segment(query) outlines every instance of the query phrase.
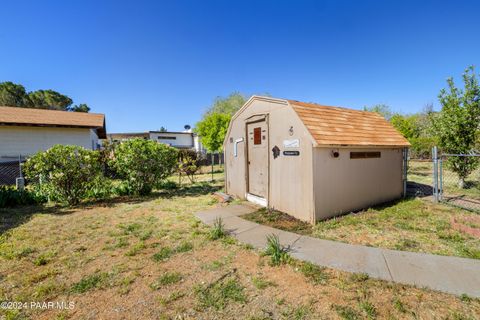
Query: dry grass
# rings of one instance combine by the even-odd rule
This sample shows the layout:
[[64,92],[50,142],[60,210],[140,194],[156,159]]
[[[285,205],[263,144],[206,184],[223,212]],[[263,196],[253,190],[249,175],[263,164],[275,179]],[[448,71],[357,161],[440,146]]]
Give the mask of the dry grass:
[[308,223],[299,220],[285,213],[274,210],[262,208],[257,211],[242,216],[244,219],[261,224],[267,225],[271,227],[304,235],[310,235],[312,232],[312,225]]
[[27,318],[40,319],[281,319],[358,318],[409,318],[428,319],[440,318],[463,319],[480,317],[480,301],[384,282],[295,262],[277,267],[269,266],[268,257],[262,257],[256,252],[234,242],[229,237],[216,240],[210,240],[210,230],[193,217],[191,213],[218,205],[210,194],[215,188],[206,184],[197,184],[177,190],[156,194],[150,198],[133,200],[127,203],[113,202],[68,209],[19,208],[0,211],[4,230],[0,243],[0,301],[74,301],[76,307],[71,310],[23,310],[19,312],[0,310],[0,318],[15,319]]
[[467,211],[433,203],[427,200],[415,199],[407,199],[399,202],[320,222],[315,226],[312,235],[317,237],[351,243],[399,250],[432,253],[436,254],[457,256],[469,258],[480,259],[480,239],[453,229],[450,222],[452,217],[462,220],[462,218],[474,216],[476,215]]
[[[443,205],[431,203],[429,200],[413,199],[401,201],[355,213],[350,214],[319,222],[314,226],[277,211],[264,209],[242,216],[248,220],[283,230],[320,238],[350,243],[406,251],[420,252],[480,259],[480,239],[465,233],[455,230],[451,225],[451,218],[455,217],[458,221],[464,221],[470,217],[479,217],[474,213]],[[476,227],[475,223],[464,222],[467,226]]]

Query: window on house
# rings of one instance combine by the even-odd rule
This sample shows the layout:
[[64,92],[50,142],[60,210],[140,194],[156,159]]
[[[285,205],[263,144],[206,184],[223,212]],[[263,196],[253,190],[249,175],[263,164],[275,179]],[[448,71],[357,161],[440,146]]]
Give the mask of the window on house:
[[375,158],[380,158],[381,156],[381,152],[350,152],[350,158],[353,159],[358,159]]
[[261,127],[258,127],[254,128],[254,145],[258,145],[261,144]]
[[176,140],[176,137],[166,136],[158,136],[157,139],[166,140]]

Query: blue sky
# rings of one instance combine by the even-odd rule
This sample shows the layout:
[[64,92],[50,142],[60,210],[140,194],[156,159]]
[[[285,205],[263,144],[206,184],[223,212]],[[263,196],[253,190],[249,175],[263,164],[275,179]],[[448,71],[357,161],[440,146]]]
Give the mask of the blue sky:
[[70,96],[77,103],[87,103],[93,111],[106,113],[108,132],[155,130],[163,126],[171,130],[181,130],[184,124],[194,124],[216,96],[225,96],[235,90],[246,94],[265,93],[278,97],[356,108],[379,103],[389,104],[395,111],[407,113],[421,110],[425,104],[432,103],[438,108],[437,96],[449,75],[459,78],[466,66],[474,64],[480,72],[480,3],[475,1],[236,1],[20,1],[3,2],[0,14],[0,81],[13,81],[25,85],[27,90],[53,89]]

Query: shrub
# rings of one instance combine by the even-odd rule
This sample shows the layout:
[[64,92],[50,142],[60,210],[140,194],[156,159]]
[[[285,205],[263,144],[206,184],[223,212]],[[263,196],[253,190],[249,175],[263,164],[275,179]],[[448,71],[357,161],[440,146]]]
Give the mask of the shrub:
[[166,181],[163,181],[159,184],[157,186],[158,189],[170,190],[174,190],[178,188],[178,184],[176,182],[168,180],[164,180]]
[[115,146],[114,151],[114,155],[109,164],[125,179],[126,188],[131,193],[137,195],[145,195],[150,193],[152,189],[166,178],[173,172],[177,165],[177,150],[164,144],[158,143],[154,141],[141,139],[138,138],[125,141]]
[[98,175],[98,176],[94,178],[91,182],[90,188],[87,191],[85,195],[86,199],[98,200],[110,198],[113,194],[115,190],[114,191],[113,185],[111,180],[106,178],[102,175]]
[[47,195],[50,200],[65,202],[72,205],[77,204],[86,197],[93,181],[101,174],[100,165],[98,160],[99,154],[97,151],[88,150],[78,146],[72,146],[56,145],[46,151],[37,153],[32,157],[28,159],[25,165],[25,173],[30,182],[34,184],[39,193]]
[[190,150],[180,150],[178,154],[178,166],[177,170],[180,177],[180,179],[182,175],[186,175],[193,184],[194,182],[194,177],[195,173],[199,170],[199,158],[197,152]]
[[11,207],[19,205],[30,205],[40,203],[42,202],[42,198],[36,196],[34,192],[27,190],[18,190],[12,186],[0,186],[0,208]]

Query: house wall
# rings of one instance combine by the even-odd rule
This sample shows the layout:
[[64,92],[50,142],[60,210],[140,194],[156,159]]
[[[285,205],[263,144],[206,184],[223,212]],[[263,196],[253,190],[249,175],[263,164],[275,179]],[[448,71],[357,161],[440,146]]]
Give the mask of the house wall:
[[194,148],[196,152],[198,152],[205,153],[206,151],[201,142],[201,140],[199,136],[195,135],[193,137],[194,144]]
[[[150,139],[159,142],[167,144],[173,147],[182,148],[194,148],[193,133],[175,133],[149,132]],[[165,139],[166,136],[169,139]]]
[[[313,141],[294,111],[286,104],[267,99],[255,100],[232,121],[229,134],[227,136],[224,144],[226,173],[226,192],[242,199],[246,198],[247,187],[246,180],[247,173],[246,168],[246,135],[245,125],[247,119],[255,115],[268,114],[269,138],[268,155],[269,163],[263,164],[269,167],[269,186],[267,199],[269,207],[285,212],[304,221],[313,222],[314,214],[312,171],[312,147]],[[299,139],[299,148],[286,149],[283,145],[283,140]],[[283,150],[295,150],[300,152],[300,156],[283,156]],[[238,144],[237,157],[234,156],[234,141],[239,138],[243,138],[244,142]],[[272,149],[276,145],[280,150],[280,156],[274,159]],[[289,134],[289,127],[293,127],[293,135]]]
[[18,159],[19,155],[24,156],[28,156],[40,151],[46,150],[56,144],[71,145],[77,145],[88,149],[92,149],[92,145],[98,144],[98,138],[93,130],[86,128],[35,127],[17,126],[0,126],[0,161],[6,161],[14,159]]
[[[345,148],[337,149],[333,148],[317,147],[313,152],[314,191],[315,195],[316,219],[321,220],[343,213],[365,208],[370,206],[402,197],[403,187],[402,174],[403,170],[402,161],[402,149],[391,149],[367,148],[357,149]],[[381,158],[350,159],[351,151],[381,151]],[[340,154],[338,158],[332,157],[331,153],[333,149],[338,150]]]

